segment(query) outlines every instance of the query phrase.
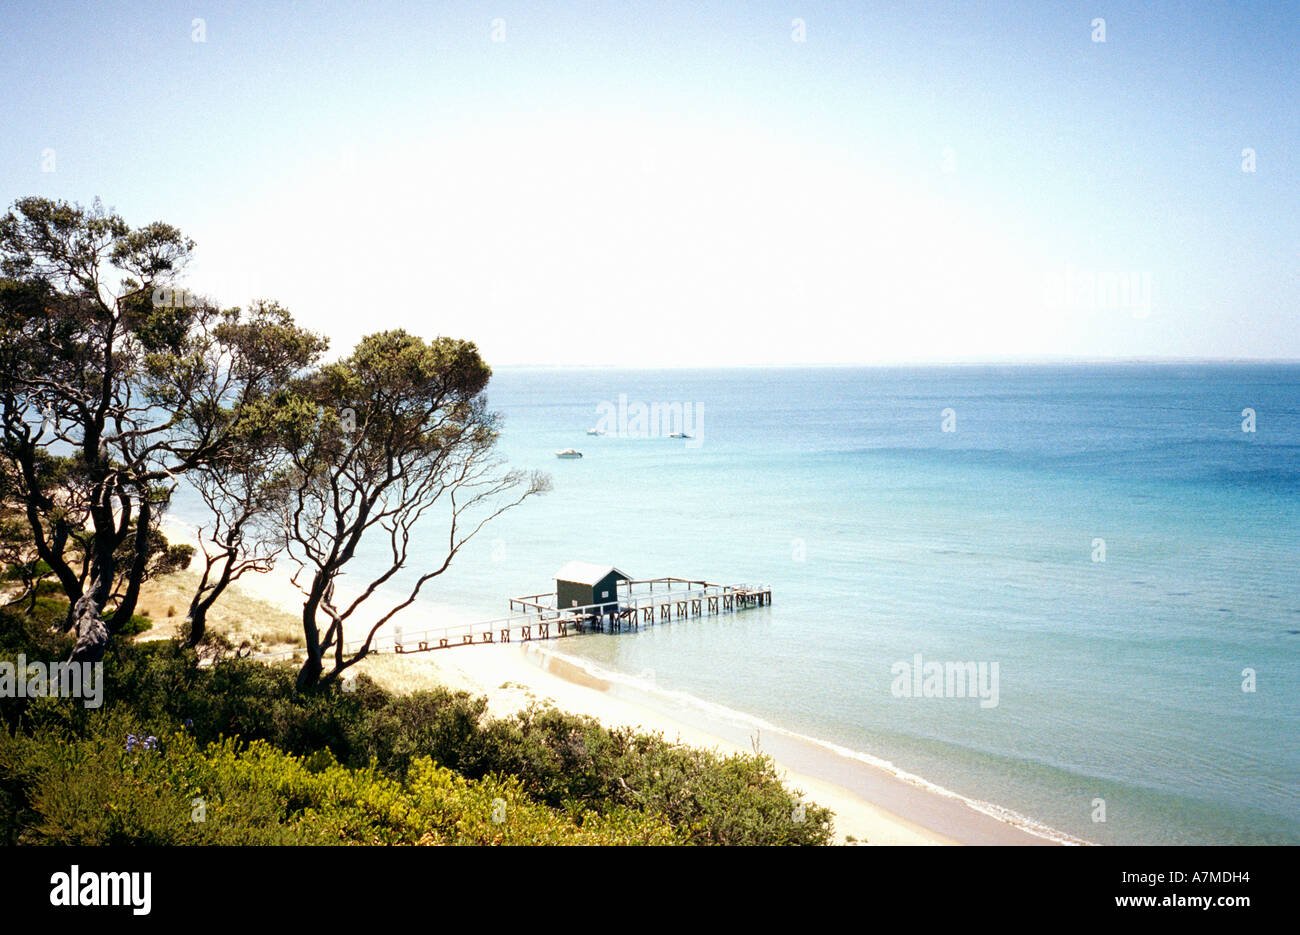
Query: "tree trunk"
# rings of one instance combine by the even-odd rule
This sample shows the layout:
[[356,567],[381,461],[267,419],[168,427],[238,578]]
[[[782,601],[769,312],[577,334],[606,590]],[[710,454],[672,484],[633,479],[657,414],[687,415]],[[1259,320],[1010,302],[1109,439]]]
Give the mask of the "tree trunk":
[[323,586],[318,576],[303,608],[303,622],[307,657],[297,676],[296,683],[296,691],[305,691],[315,688],[319,683],[323,669],[322,652],[318,627],[315,618],[323,590]]
[[[233,580],[236,551],[231,547],[218,559],[209,558],[191,602],[187,618],[187,632],[185,642],[187,647],[196,648],[206,635],[206,613]],[[213,568],[220,564],[220,571],[215,580],[211,580]]]
[[108,627],[102,618],[100,604],[95,598],[95,592],[91,591],[80,598],[74,608],[74,619],[78,635],[69,662],[101,662],[106,651],[109,635]]
[[138,602],[141,584],[146,570],[148,558],[148,536],[150,529],[152,509],[147,496],[147,491],[141,491],[139,508],[137,512],[135,536],[135,549],[128,575],[127,588],[109,622],[110,633],[130,623]]
[[[96,534],[93,543],[93,555],[88,586],[73,607],[73,616],[77,638],[69,662],[100,662],[105,654],[111,627],[103,620],[102,612],[112,593],[116,564],[110,514],[107,524],[97,515]],[[100,529],[107,529],[109,533],[99,533]]]
[[196,606],[192,605],[186,620],[185,646],[192,649],[197,647],[204,639],[206,632],[206,607],[200,605]]
[[206,614],[213,601],[205,598],[208,588],[207,582],[210,569],[210,565],[205,571],[192,599],[187,613],[186,624],[186,629],[184,634],[185,644],[188,648],[196,648],[202,641],[206,634]]
[[319,650],[314,654],[309,651],[307,658],[298,674],[295,687],[297,691],[302,692],[315,688],[319,683],[323,667],[319,654]]

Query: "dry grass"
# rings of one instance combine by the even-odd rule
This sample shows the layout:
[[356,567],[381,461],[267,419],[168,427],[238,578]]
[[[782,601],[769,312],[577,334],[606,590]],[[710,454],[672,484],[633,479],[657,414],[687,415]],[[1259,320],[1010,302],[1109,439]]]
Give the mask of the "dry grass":
[[479,693],[476,684],[453,669],[430,664],[429,654],[405,655],[387,653],[369,655],[351,671],[363,672],[384,688],[395,693],[408,693],[440,687]]
[[369,656],[350,671],[364,672],[383,688],[396,693],[406,693],[435,688],[447,684],[446,679],[439,678],[434,667],[397,654],[378,654]]
[[[246,646],[256,653],[301,649],[304,645],[301,618],[276,605],[241,592],[237,584],[228,588],[209,611],[207,628],[210,635],[222,638],[237,647]],[[365,673],[386,689],[396,693],[407,693],[441,687],[477,692],[475,684],[456,671],[429,664],[427,654],[418,657],[386,654],[371,654],[350,671]],[[198,581],[197,573],[183,571],[144,583],[137,611],[151,618],[153,627],[138,636],[137,640],[177,638]]]
[[[223,637],[236,646],[247,645],[257,652],[271,652],[302,647],[303,643],[301,618],[279,607],[241,592],[236,585],[228,588],[209,611],[207,627],[210,633]],[[176,638],[185,618],[185,614],[199,579],[195,572],[184,571],[146,582],[142,587],[136,612],[151,617],[154,627],[139,636],[141,640]]]

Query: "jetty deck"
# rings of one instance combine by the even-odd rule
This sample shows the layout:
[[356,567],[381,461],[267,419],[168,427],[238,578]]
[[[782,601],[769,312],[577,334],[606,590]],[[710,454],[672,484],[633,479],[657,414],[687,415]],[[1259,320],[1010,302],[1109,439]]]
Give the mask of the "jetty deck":
[[399,653],[423,652],[460,646],[556,639],[588,632],[615,632],[668,622],[730,613],[772,604],[771,588],[764,584],[724,585],[697,579],[664,577],[620,582],[616,599],[600,604],[563,608],[555,607],[555,594],[546,592],[509,598],[510,615],[493,620],[443,627],[402,636],[394,640],[392,651]]
[[[698,579],[665,577],[619,582],[616,598],[601,604],[563,608],[555,607],[555,593],[532,594],[509,599],[510,614],[501,618],[436,627],[409,633],[399,625],[372,640],[370,652],[408,654],[476,645],[559,639],[589,632],[614,632],[671,622],[719,615],[772,604],[772,589],[766,584],[723,585]],[[299,648],[255,655],[258,659],[297,658],[302,652]],[[354,640],[345,643],[345,651],[354,651],[364,641]]]

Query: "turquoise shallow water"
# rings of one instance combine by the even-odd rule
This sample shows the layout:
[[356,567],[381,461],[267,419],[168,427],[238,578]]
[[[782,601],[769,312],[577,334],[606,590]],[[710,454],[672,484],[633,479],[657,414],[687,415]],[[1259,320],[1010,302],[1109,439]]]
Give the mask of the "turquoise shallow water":
[[[775,605],[741,614],[564,641],[562,651],[628,676],[676,707],[719,705],[808,738],[878,757],[940,785],[1099,843],[1300,843],[1300,400],[1300,366],[1113,366],[674,371],[503,370],[494,377],[489,400],[506,418],[501,450],[513,465],[550,470],[556,489],[500,519],[439,582],[431,598],[486,617],[504,614],[508,595],[546,590],[556,567],[574,558],[613,564],[638,577],[673,575],[770,583]],[[891,667],[918,654],[928,661],[998,663],[999,704],[983,708],[975,698],[896,698]],[[602,402],[617,403],[622,393],[635,402],[703,405],[696,445],[661,437],[587,437]],[[573,446],[586,454],[581,461],[557,461],[552,452]],[[1242,409],[1256,410],[1256,432],[1242,432]],[[944,409],[953,410],[956,431],[941,431]],[[1256,672],[1256,691],[1241,690],[1247,668]],[[1105,800],[1106,822],[1092,820],[1098,798]],[[1095,539],[1105,540],[1105,562],[1094,561]]]

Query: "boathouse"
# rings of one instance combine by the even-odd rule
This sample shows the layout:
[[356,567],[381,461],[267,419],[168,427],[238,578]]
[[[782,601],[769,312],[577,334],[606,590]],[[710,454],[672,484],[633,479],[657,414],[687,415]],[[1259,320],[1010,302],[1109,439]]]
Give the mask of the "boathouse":
[[619,582],[631,581],[630,576],[611,566],[571,560],[556,572],[556,609],[594,605],[617,605]]

